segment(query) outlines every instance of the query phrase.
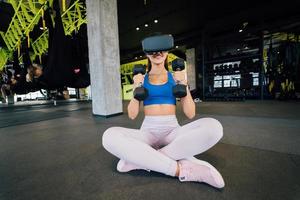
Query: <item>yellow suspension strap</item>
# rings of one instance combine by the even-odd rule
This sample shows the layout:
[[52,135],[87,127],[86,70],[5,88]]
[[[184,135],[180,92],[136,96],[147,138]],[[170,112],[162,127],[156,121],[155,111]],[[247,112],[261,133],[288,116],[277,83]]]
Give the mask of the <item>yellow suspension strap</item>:
[[20,42],[17,43],[18,56],[19,58],[20,56]]
[[30,47],[30,39],[29,32],[27,32],[27,45],[29,49]]
[[42,21],[43,31],[45,31],[46,27],[44,17],[44,9],[41,10]]
[[288,92],[290,88],[289,87],[289,80],[287,78],[285,82],[285,87]]
[[[73,18],[73,22],[75,26],[74,32],[75,32],[76,35],[78,31],[78,29],[76,25],[76,16],[77,18],[76,14],[75,14],[74,14]],[[76,4],[74,10],[75,12],[76,13],[77,9],[77,5]],[[78,23],[77,22],[77,24],[78,24]]]
[[62,0],[62,11],[65,12],[66,10],[66,1],[64,0]]
[[269,92],[271,93],[273,89],[274,88],[275,82],[276,81],[272,80],[269,85]]
[[[87,23],[86,14],[86,8],[82,2],[81,0],[77,0],[67,9],[62,15],[61,14],[65,32],[66,35],[70,35],[74,31],[78,31],[81,25],[85,23]],[[32,48],[34,51],[33,57],[35,58],[36,56],[41,55],[47,52],[48,48],[48,29],[44,30],[44,31],[41,36],[37,38],[34,42],[31,43]],[[49,5],[53,4],[52,3],[51,0],[50,0]]]
[[9,56],[7,51],[3,48],[1,48],[0,51],[0,71],[3,69],[7,61]]
[[289,91],[294,91],[295,90],[294,86],[294,82],[293,81],[289,81],[288,90]]

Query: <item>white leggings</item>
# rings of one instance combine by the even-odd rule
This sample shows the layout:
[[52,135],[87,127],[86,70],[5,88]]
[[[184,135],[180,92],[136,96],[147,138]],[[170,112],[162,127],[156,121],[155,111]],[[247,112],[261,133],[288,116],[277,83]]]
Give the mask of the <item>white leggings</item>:
[[175,115],[169,115],[165,116],[146,116],[140,129],[132,129],[120,127],[112,127],[106,130],[103,135],[102,140],[103,147],[108,151],[119,158],[126,161],[142,167],[143,168],[166,174],[166,175],[175,176],[177,165],[177,160],[186,159],[206,151],[217,143],[223,137],[223,127],[218,120],[211,118],[202,118],[194,121],[183,126],[179,126]]

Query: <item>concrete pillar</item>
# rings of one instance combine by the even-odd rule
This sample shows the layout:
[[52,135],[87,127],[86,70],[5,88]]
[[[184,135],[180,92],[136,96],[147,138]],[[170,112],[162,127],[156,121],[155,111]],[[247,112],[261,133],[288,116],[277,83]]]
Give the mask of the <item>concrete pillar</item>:
[[117,0],[86,0],[87,8],[87,18],[89,58],[89,62],[91,78],[92,106],[93,114],[107,117],[118,114],[123,113],[120,72],[120,64],[118,31],[117,10]]
[[195,64],[196,60],[195,55],[195,49],[193,48],[186,50],[186,60],[187,64],[186,68],[187,74],[187,78],[190,89],[191,90],[197,89],[196,88],[196,75]]
[[87,89],[88,96],[88,100],[92,100],[91,86],[88,86]]

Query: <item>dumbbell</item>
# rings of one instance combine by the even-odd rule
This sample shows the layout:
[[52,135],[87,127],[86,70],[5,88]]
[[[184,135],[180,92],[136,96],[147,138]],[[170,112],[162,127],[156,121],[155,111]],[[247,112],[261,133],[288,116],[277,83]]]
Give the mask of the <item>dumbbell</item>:
[[[141,84],[137,87],[135,89],[133,93],[135,99],[139,100],[137,101],[142,101],[146,99],[148,96],[148,90],[142,86],[142,83],[139,83]],[[138,64],[134,66],[133,71],[133,75],[142,74],[143,76],[146,72],[146,66],[145,66],[141,64]]]
[[[173,90],[173,95],[177,98],[181,98],[186,96],[187,95],[186,86],[187,85],[180,84],[178,81],[174,87],[173,85],[172,92]],[[185,69],[184,60],[182,59],[176,58],[178,59],[173,60],[172,63],[172,68],[174,72],[177,71],[181,71]]]

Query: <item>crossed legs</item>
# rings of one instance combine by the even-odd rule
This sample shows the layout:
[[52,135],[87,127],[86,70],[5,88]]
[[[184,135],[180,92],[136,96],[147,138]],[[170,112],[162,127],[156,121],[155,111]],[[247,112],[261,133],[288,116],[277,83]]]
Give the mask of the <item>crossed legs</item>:
[[[180,175],[180,166],[178,160],[194,160],[193,156],[204,152],[216,144],[221,138],[223,134],[223,129],[221,124],[217,120],[210,118],[202,118],[178,128],[174,129],[173,131],[160,141],[164,147],[158,150],[152,148],[153,144],[157,142],[154,136],[142,130],[131,129],[119,127],[114,127],[107,129],[103,135],[102,143],[105,149],[122,160],[128,163],[132,166],[140,166],[140,168],[147,169],[166,174],[172,176],[176,176]],[[197,169],[201,171],[209,170],[212,166],[208,164],[205,168]],[[181,161],[182,166],[187,166],[186,161]],[[189,165],[187,168],[192,168],[192,171],[196,166]]]

